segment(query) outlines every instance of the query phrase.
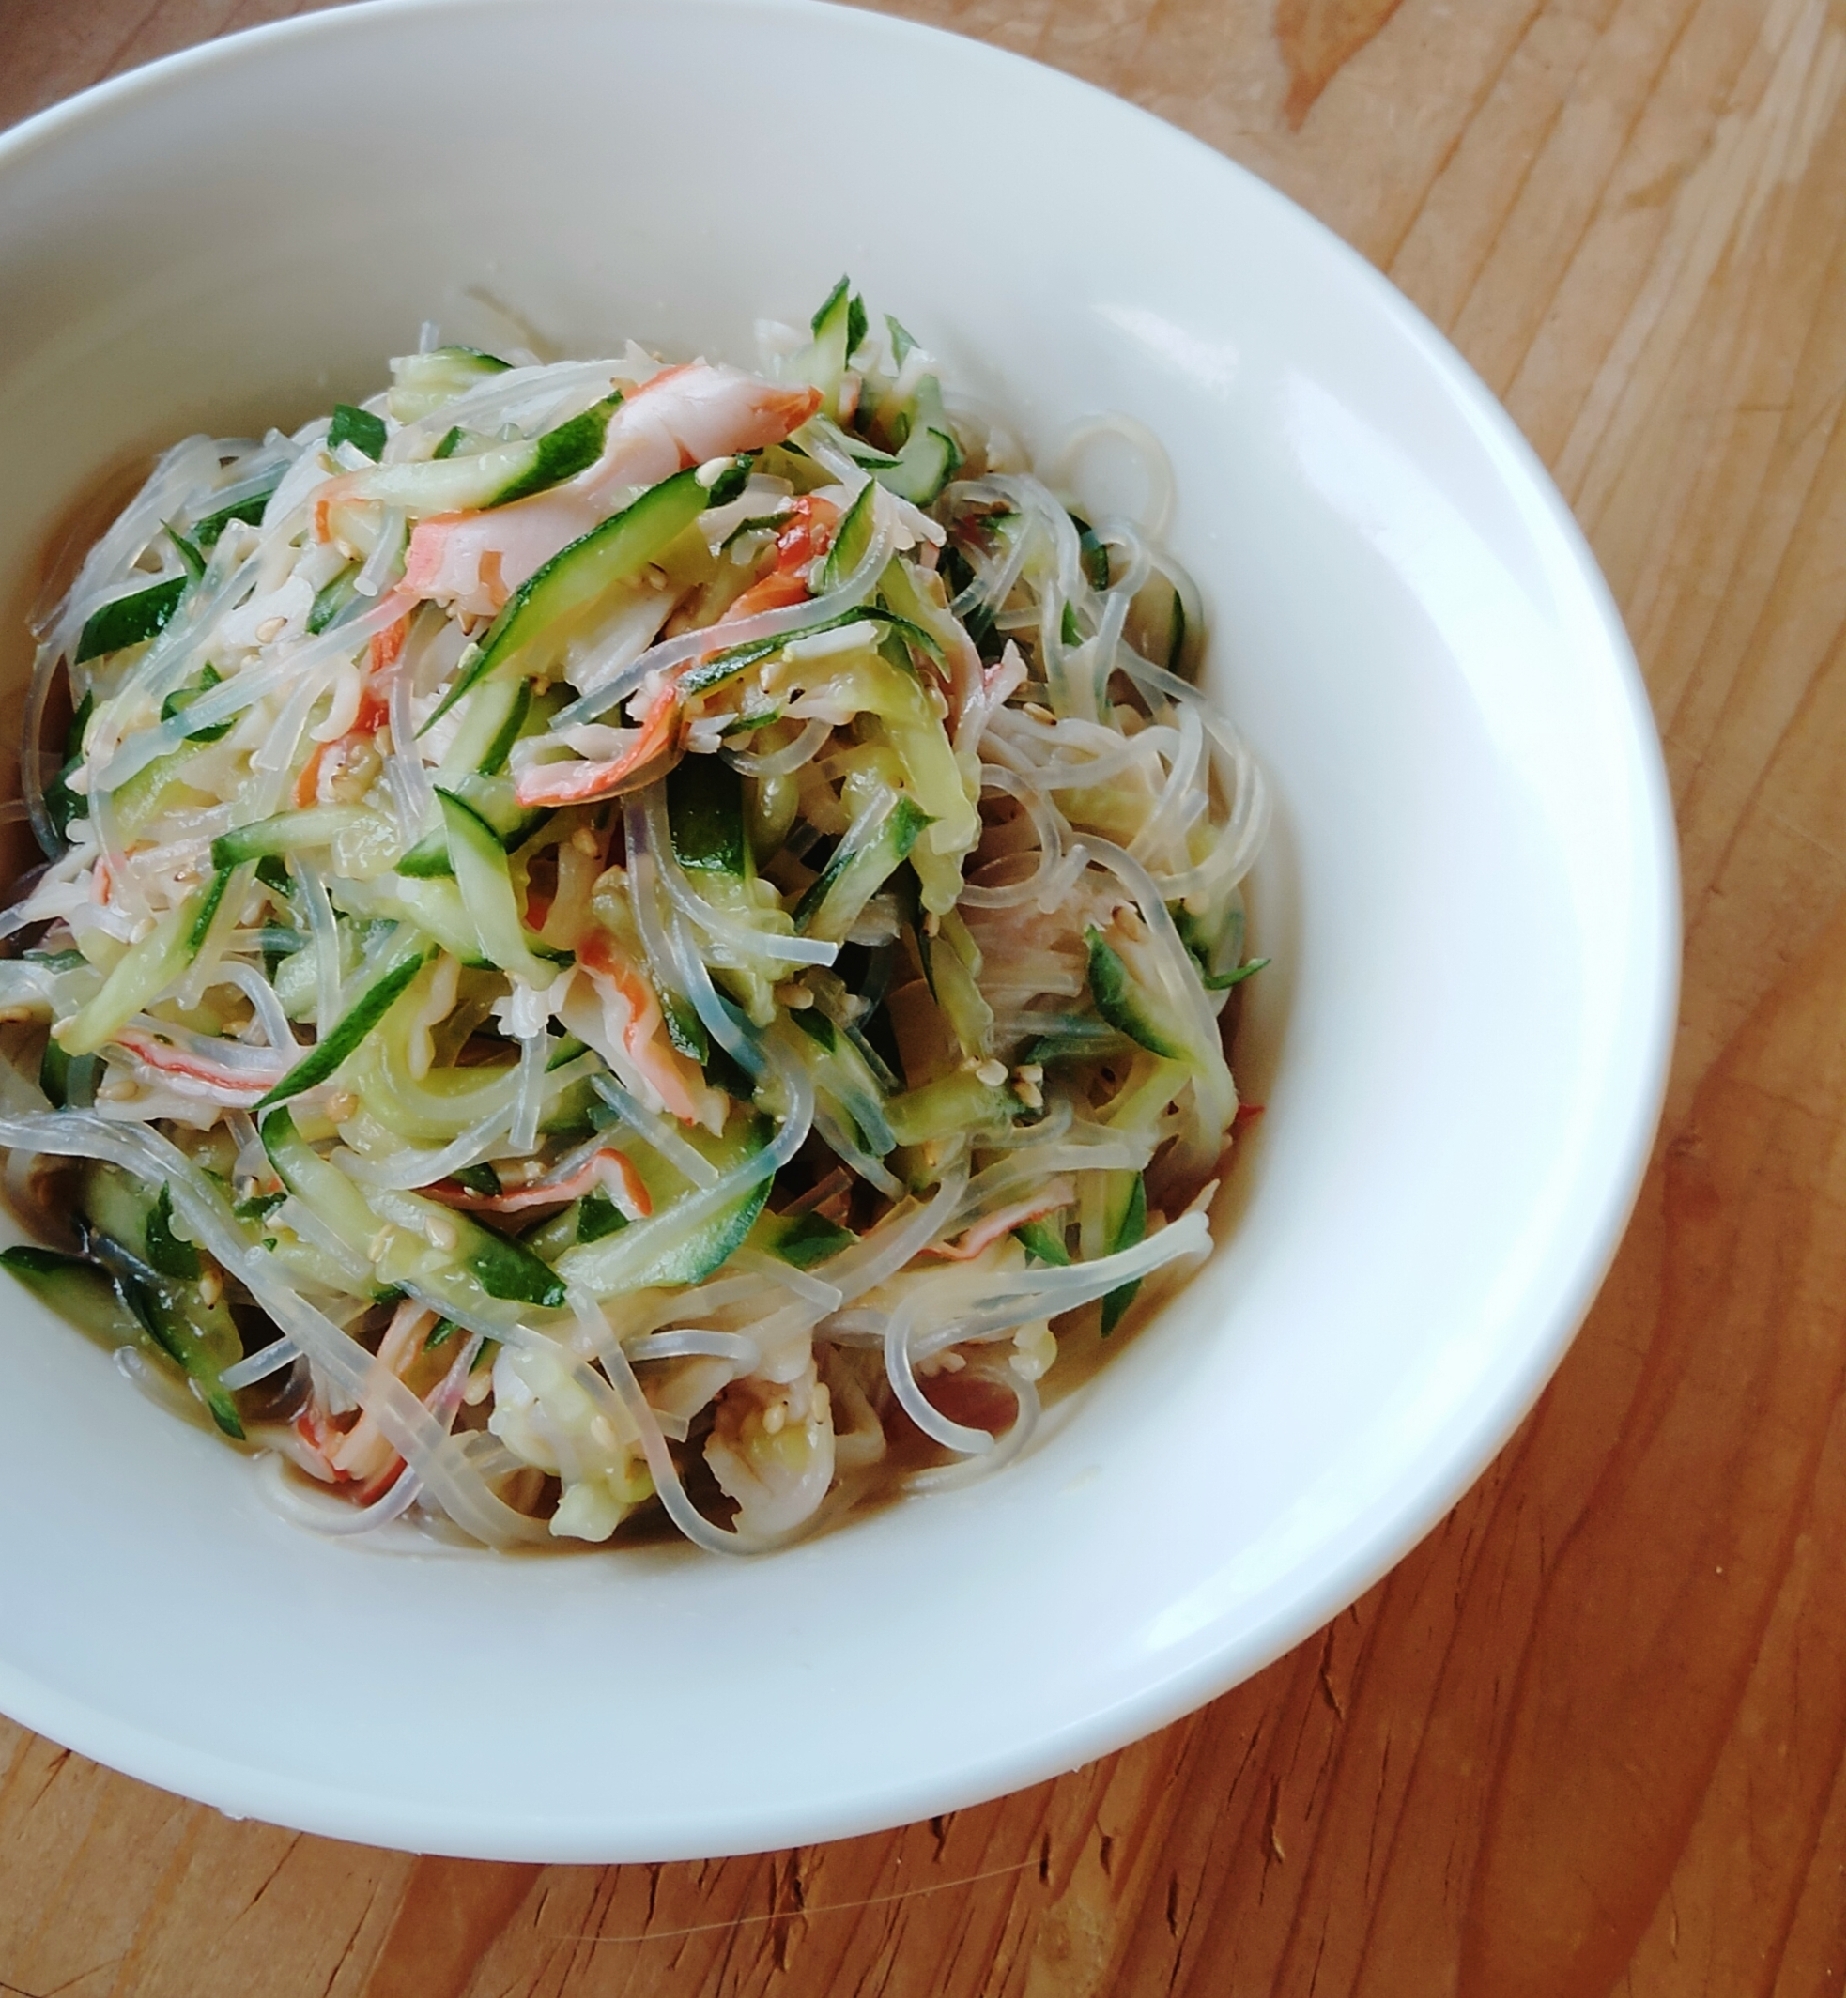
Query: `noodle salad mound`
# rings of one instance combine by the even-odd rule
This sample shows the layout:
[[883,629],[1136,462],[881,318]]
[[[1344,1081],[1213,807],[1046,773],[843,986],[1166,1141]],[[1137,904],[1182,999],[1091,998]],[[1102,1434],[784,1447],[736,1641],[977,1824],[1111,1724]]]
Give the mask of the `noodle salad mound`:
[[1210,1248],[1205,1212],[1238,1111],[1222,1015],[1248,963],[1239,885],[1263,833],[1261,776],[1192,684],[1203,635],[1195,595],[1144,524],[1080,518],[989,420],[948,406],[931,356],[893,319],[878,331],[844,280],[801,334],[765,326],[765,374],[649,356],[548,364],[425,341],[380,396],[259,442],[189,438],[163,457],[42,628],[25,740],[35,746],[66,686],[72,713],[63,757],[24,757],[25,806],[46,856],[2,919],[0,1126],[13,1202],[55,1246],[6,1250],[10,1272],[111,1345],[139,1384],[260,1455],[277,1503],[331,1532],[411,1517],[488,1545],[602,1540],[656,1506],[704,1548],[760,1551],[893,1483],[938,1484],[1004,1463],[1028,1441],[1061,1333],[1111,1333],[1147,1278],[1180,1272]]

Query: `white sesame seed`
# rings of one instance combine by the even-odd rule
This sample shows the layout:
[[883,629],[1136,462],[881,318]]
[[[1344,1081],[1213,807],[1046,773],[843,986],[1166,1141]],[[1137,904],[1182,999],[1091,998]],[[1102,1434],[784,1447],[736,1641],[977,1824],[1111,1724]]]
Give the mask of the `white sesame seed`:
[[1005,1065],[996,1059],[987,1059],[977,1065],[974,1072],[979,1080],[988,1087],[995,1088],[1003,1086],[1007,1080],[1007,1071]]
[[199,1281],[199,1288],[201,1299],[207,1308],[215,1307],[223,1298],[223,1283],[221,1275],[216,1269],[206,1268]]
[[266,619],[256,627],[255,636],[260,643],[268,644],[278,637],[286,627],[286,618],[278,615]]
[[777,1435],[786,1424],[787,1414],[785,1406],[780,1401],[770,1405],[763,1413],[762,1424],[765,1434],[771,1436]]
[[142,1095],[141,1086],[134,1078],[119,1071],[115,1071],[107,1075],[98,1086],[96,1093],[100,1100],[123,1102],[135,1100]]
[[586,856],[594,856],[600,851],[600,844],[594,831],[589,825],[579,825],[571,835],[571,845],[576,852]]
[[359,1099],[355,1092],[347,1088],[339,1088],[330,1093],[325,1104],[326,1113],[330,1120],[337,1124],[345,1122],[355,1115],[359,1107]]
[[443,1253],[452,1252],[458,1244],[459,1236],[455,1224],[445,1217],[432,1215],[425,1220],[423,1231],[426,1239],[433,1248]]

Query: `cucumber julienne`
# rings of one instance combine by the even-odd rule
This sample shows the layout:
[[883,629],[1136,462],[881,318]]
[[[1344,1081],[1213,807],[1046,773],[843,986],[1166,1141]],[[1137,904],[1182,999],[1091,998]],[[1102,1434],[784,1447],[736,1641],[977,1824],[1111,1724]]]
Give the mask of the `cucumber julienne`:
[[536,362],[451,344],[393,362],[391,386],[296,433],[172,453],[49,627],[38,683],[71,695],[62,755],[24,758],[28,811],[51,866],[20,883],[0,992],[15,1083],[0,1142],[30,1156],[42,1245],[0,1252],[14,1280],[196,1399],[201,1420],[380,1519],[432,1517],[492,1545],[602,1542],[656,1506],[701,1547],[732,1553],[774,1547],[882,1478],[885,1433],[997,1466],[1026,1444],[1060,1340],[1119,1339],[1150,1293],[1209,1246],[1200,1193],[1220,1170],[1238,1108],[1226,1031],[1252,974],[1239,884],[1263,832],[1261,773],[1187,681],[1206,637],[1189,583],[1131,524],[1080,519],[954,401],[926,346],[842,281],[756,376],[710,361]]

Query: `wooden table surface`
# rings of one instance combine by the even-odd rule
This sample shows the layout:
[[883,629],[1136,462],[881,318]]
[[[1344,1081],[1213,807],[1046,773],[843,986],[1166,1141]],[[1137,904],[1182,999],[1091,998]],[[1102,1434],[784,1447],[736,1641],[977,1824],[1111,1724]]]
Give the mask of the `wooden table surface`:
[[[1378,264],[1453,338],[1535,442],[1587,530],[1627,617],[1665,738],[1684,850],[1688,966],[1678,1053],[1662,1140],[1614,1275],[1554,1385],[1491,1470],[1435,1533],[1359,1604],[1264,1674],[1167,1732],[1052,1785],[887,1835],[707,1865],[547,1868],[417,1859],[235,1823],[102,1770],[0,1721],[0,1991],[27,1994],[422,1998],[790,1992],[805,1998],[1089,1998],[1089,1994],[1413,1998],[1816,1998],[1846,1983],[1846,1426],[1840,1412],[1846,1253],[1846,6],[1831,0],[903,0],[906,12],[1065,67],[1173,119],[1286,189]],[[191,41],[298,10],[283,0],[0,0],[0,122]]]

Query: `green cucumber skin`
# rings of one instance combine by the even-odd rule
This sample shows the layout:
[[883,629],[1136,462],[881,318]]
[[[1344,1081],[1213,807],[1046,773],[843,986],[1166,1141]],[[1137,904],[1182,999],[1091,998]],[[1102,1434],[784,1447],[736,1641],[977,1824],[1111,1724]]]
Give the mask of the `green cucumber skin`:
[[684,756],[667,778],[669,828],[675,857],[683,868],[745,878],[748,869],[742,778],[716,754]]
[[163,530],[191,579],[196,582],[203,578],[207,566],[204,554],[194,542],[170,523],[163,523]]
[[871,478],[897,496],[920,506],[930,505],[960,469],[964,457],[945,413],[936,376],[924,376],[918,387],[916,413],[910,433],[892,466],[869,466]]
[[[664,1211],[638,1225],[644,1231],[638,1253],[652,1256],[631,1268],[623,1265],[618,1288],[625,1290],[697,1283],[723,1265],[743,1242],[766,1205],[774,1175],[766,1171],[727,1207],[706,1217],[691,1233],[675,1242],[648,1250],[646,1232],[671,1228],[671,1215]],[[762,1153],[774,1128],[766,1117],[747,1112],[727,1125],[724,1137],[714,1146],[701,1141],[699,1147],[714,1164],[728,1169]],[[593,1247],[579,1243],[560,1256],[560,1268],[567,1281],[586,1284],[596,1294],[606,1294]],[[665,1186],[654,1188],[656,1204],[678,1195]],[[645,1177],[647,1169],[645,1153],[640,1163]],[[626,1230],[612,1238],[619,1243]]]
[[816,1214],[806,1213],[787,1221],[777,1221],[775,1238],[770,1247],[770,1252],[793,1267],[805,1270],[825,1261],[854,1243],[858,1238],[849,1230]]
[[771,638],[754,640],[708,655],[685,671],[678,682],[682,695],[689,699],[734,677],[795,642],[856,623],[880,624],[909,645],[940,661],[943,656],[941,645],[919,626],[880,606],[864,605]]
[[1112,1026],[1149,1051],[1164,1058],[1179,1061],[1189,1060],[1188,1052],[1147,1017],[1122,959],[1092,924],[1086,931],[1089,988],[1100,1016]]
[[[221,675],[207,662],[197,686],[177,690],[166,697],[160,709],[161,720],[166,721],[183,714],[187,708],[221,682]],[[207,743],[221,740],[235,724],[232,720],[191,731],[181,739],[187,742]]]
[[490,628],[474,661],[457,679],[424,727],[425,731],[485,675],[513,663],[548,630],[584,611],[620,582],[628,580],[715,501],[716,490],[700,485],[696,468],[675,475],[649,489],[630,505],[554,555],[516,590]]
[[31,1245],[17,1245],[0,1251],[0,1264],[59,1315],[110,1347],[136,1344],[144,1330],[122,1298],[114,1280],[94,1262]]
[[743,1242],[767,1201],[772,1175],[766,1175],[728,1211],[712,1217],[688,1239],[640,1270],[624,1287],[633,1289],[697,1284],[720,1268]]
[[[522,808],[507,802],[512,797],[509,784],[504,793],[492,792],[477,778],[464,776],[442,787],[489,827],[504,854],[515,854],[555,815],[551,808]],[[416,879],[453,875],[454,869],[446,827],[427,834],[396,863],[396,872]]]
[[316,593],[305,626],[308,635],[319,635],[335,622],[356,594],[354,584],[361,566],[355,562],[337,574]]
[[[65,1053],[74,1057],[96,1053],[113,1037],[115,1030],[174,980],[197,955],[223,897],[229,873],[221,869],[209,884],[194,889],[186,901],[160,920],[160,927],[129,950],[112,971],[99,992],[61,1026],[60,1039]],[[141,994],[130,1003],[123,993]]]
[[101,1075],[103,1062],[100,1054],[69,1056],[54,1036],[48,1036],[40,1062],[39,1081],[41,1089],[55,1108],[88,1109],[94,1104],[96,1087]]
[[547,1264],[517,1243],[476,1224],[470,1232],[478,1239],[463,1257],[463,1263],[489,1296],[505,1301],[525,1302],[549,1308],[561,1308],[567,1301],[566,1285]]
[[163,1184],[155,1204],[146,1219],[145,1238],[148,1262],[159,1274],[182,1281],[197,1281],[205,1266],[198,1250],[190,1241],[175,1234],[172,1227],[171,1189]]
[[80,665],[150,639],[165,629],[192,579],[182,574],[102,606],[85,622],[79,638],[74,663]]
[[484,502],[488,508],[499,507],[547,490],[591,467],[602,454],[608,423],[623,399],[619,391],[535,440],[532,467]]
[[186,938],[186,961],[191,962],[203,947],[222,902],[233,868],[215,862],[216,871],[196,907]]
[[900,793],[872,836],[858,850],[850,850],[844,838],[819,877],[809,886],[792,914],[797,933],[803,933],[824,907],[829,892],[850,866],[871,855],[886,861],[873,892],[907,858],[921,831],[932,822],[906,793]]
[[148,1339],[192,1380],[219,1429],[238,1441],[245,1435],[234,1401],[221,1384],[222,1369],[242,1352],[235,1324],[221,1299],[208,1305],[196,1281],[206,1265],[196,1248],[172,1235],[168,1189],[153,1196],[144,1182],[116,1167],[94,1166],[86,1173],[81,1200],[94,1240],[109,1244],[123,1266],[113,1272],[117,1289]]
[[260,525],[277,485],[272,485],[263,491],[202,518],[194,524],[192,539],[199,548],[209,550],[217,543],[226,528],[233,524]]
[[576,1204],[573,1239],[577,1242],[593,1242],[619,1231],[628,1225],[627,1218],[604,1193],[594,1192],[585,1196]]
[[813,341],[808,364],[808,378],[826,396],[826,414],[837,419],[839,413],[840,382],[853,352],[865,338],[869,322],[863,302],[852,289],[850,276],[841,277],[810,321]]
[[813,585],[816,594],[823,594],[838,587],[858,564],[870,544],[874,528],[874,486],[869,480],[862,488],[840,523]]
[[485,776],[496,774],[503,770],[530,713],[533,702],[532,683],[528,680],[521,682],[509,712],[483,754],[477,768],[477,774]]
[[336,449],[343,443],[349,443],[375,462],[380,459],[388,438],[387,428],[382,418],[353,405],[335,404],[327,442],[329,450]]
[[1095,590],[1105,593],[1110,586],[1111,568],[1109,552],[1087,521],[1073,513],[1070,517],[1078,532],[1082,563],[1087,579]]
[[545,966],[563,959],[525,932],[500,835],[466,799],[439,785],[436,791],[457,889],[485,956],[498,968],[531,984],[545,981]]
[[[1108,1253],[1117,1253],[1137,1245],[1146,1237],[1147,1201],[1144,1175],[1135,1172],[1124,1211],[1108,1245]],[[1140,1289],[1140,1279],[1135,1279],[1107,1293],[1101,1301],[1101,1337],[1110,1337]]]
[[130,1306],[139,1317],[150,1339],[195,1383],[214,1422],[229,1437],[242,1442],[246,1435],[234,1399],[222,1385],[222,1366],[210,1351],[210,1343],[236,1342],[235,1326],[221,1304],[206,1310],[186,1287],[168,1283],[153,1284],[124,1281],[123,1289]]
[[331,1077],[398,1000],[427,960],[428,951],[418,951],[381,975],[338,1024],[253,1107],[257,1116]]
[[282,855],[324,845],[353,822],[354,806],[322,806],[284,812],[216,837],[210,852],[214,867],[222,870],[271,855]]
[[1028,1256],[1050,1266],[1069,1267],[1071,1259],[1060,1232],[1055,1234],[1044,1220],[1023,1223],[1011,1232],[1027,1251]]
[[424,879],[453,875],[453,865],[448,849],[446,830],[438,830],[427,835],[396,863],[396,872],[409,878]]
[[1042,1066],[1065,1060],[1096,1060],[1118,1058],[1131,1052],[1137,1044],[1110,1024],[1075,1015],[1066,1029],[1039,1035],[1021,1049],[1018,1060],[1022,1065],[1035,1064]]
[[77,794],[69,789],[69,781],[82,765],[85,730],[95,706],[94,690],[86,690],[73,715],[66,741],[64,761],[57,774],[46,787],[45,802],[59,837],[67,840],[70,822],[84,813],[84,807]]

